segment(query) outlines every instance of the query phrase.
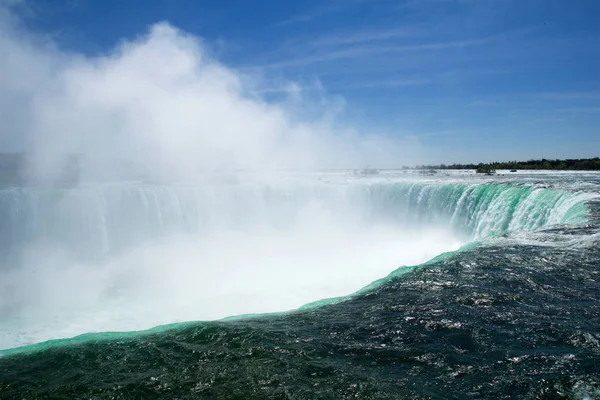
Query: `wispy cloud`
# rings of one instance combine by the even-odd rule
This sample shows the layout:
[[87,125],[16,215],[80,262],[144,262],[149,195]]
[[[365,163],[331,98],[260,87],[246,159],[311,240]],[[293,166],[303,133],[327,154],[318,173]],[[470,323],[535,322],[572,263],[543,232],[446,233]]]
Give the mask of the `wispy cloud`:
[[465,107],[469,108],[480,107],[489,107],[498,104],[494,102],[486,99],[486,100],[481,99],[479,100],[475,100],[470,102],[465,105]]
[[378,41],[382,41],[410,36],[414,34],[411,30],[392,28],[393,29],[374,30],[359,32],[347,33],[349,32],[339,33],[315,39],[311,41],[311,45],[315,47],[337,46],[342,45],[364,43]]
[[298,14],[274,24],[275,27],[281,27],[301,23],[309,22],[327,15],[341,11],[356,4],[364,2],[366,0],[331,0],[326,2],[322,5],[311,10],[305,13]]
[[491,42],[497,39],[497,35],[488,37],[455,41],[400,45],[360,46],[351,46],[343,47],[337,50],[318,52],[314,54],[299,58],[277,62],[255,67],[263,69],[288,68],[324,62],[364,57],[382,53],[394,53],[443,50],[445,49],[467,47],[483,45]]
[[457,0],[406,0],[397,5],[397,8],[402,9],[418,8],[434,6],[438,6],[441,4],[448,3],[457,2]]
[[526,94],[526,96],[538,99],[545,100],[554,100],[558,101],[571,100],[593,100],[600,99],[600,91],[558,91],[556,92],[546,92],[532,93]]
[[306,14],[298,15],[293,17],[276,23],[274,26],[284,26],[293,24],[301,22],[305,22],[310,21],[320,16],[320,13],[313,13],[311,14]]
[[575,113],[573,114],[582,113],[600,113],[600,106],[592,106],[588,107],[570,107],[557,109],[556,111],[562,113]]
[[416,86],[420,86],[429,84],[433,81],[430,79],[418,78],[416,79],[389,79],[377,81],[373,81],[361,82],[351,85],[347,85],[347,87],[368,88],[396,88]]
[[[514,106],[518,106],[524,111],[538,110],[542,109],[554,112],[569,113],[592,113],[600,111],[600,106],[597,104],[600,99],[600,92],[559,91],[554,92],[534,92],[520,93],[516,92],[512,93],[496,94],[490,97],[473,100],[466,103],[464,107],[478,107],[501,106],[505,107],[510,105]],[[565,103],[565,107],[556,108],[557,103]]]
[[455,136],[460,134],[458,131],[445,129],[447,130],[428,131],[420,133],[419,132],[416,136],[420,138],[431,138],[440,137]]
[[0,0],[0,6],[6,6],[8,7],[16,5],[21,5],[25,3],[25,0]]

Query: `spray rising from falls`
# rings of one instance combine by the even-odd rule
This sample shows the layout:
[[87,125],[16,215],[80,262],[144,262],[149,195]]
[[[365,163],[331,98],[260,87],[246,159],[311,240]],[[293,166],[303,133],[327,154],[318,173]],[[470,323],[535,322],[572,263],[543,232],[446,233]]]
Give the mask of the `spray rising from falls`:
[[0,229],[2,252],[0,295],[0,349],[94,331],[136,330],[178,321],[212,319],[239,314],[284,311],[327,297],[347,295],[405,265],[417,265],[443,252],[455,250],[468,241],[511,230],[534,230],[553,225],[585,221],[588,195],[534,187],[460,182],[382,181],[324,175],[317,177],[289,177],[277,179],[223,178],[209,183],[177,185],[151,185],[139,183],[98,184],[73,188],[20,187],[0,189]]
[[126,250],[137,244],[172,235],[209,235],[217,231],[232,230],[246,232],[257,228],[289,230],[303,224],[307,225],[323,218],[332,218],[339,224],[363,227],[384,224],[413,229],[425,226],[448,227],[467,238],[480,238],[505,231],[532,230],[551,225],[580,222],[585,216],[585,195],[573,195],[566,192],[529,187],[488,184],[430,184],[414,182],[390,183],[366,183],[359,182],[336,184],[291,181],[273,185],[257,182],[169,186],[119,183],[79,188],[11,188],[0,191],[0,216],[3,254],[14,256],[29,245],[48,245],[87,257],[100,257]]

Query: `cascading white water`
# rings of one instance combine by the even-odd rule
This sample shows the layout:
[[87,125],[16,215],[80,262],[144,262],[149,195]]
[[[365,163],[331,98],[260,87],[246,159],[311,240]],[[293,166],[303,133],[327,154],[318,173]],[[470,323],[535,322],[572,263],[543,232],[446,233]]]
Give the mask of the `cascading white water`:
[[578,219],[585,210],[581,206],[585,198],[561,191],[488,184],[427,184],[420,182],[365,183],[358,182],[332,184],[317,182],[292,183],[279,185],[252,183],[164,186],[130,183],[109,184],[79,188],[12,188],[0,190],[1,245],[4,254],[13,254],[29,245],[50,245],[90,258],[124,250],[138,243],[175,234],[209,234],[213,231],[254,229],[258,227],[295,228],[297,223],[308,220],[320,212],[335,218],[338,223],[366,226],[384,222],[410,228],[432,223],[444,226],[451,226],[471,238],[508,230],[528,230]]
[[454,250],[469,240],[508,230],[529,230],[560,223],[578,222],[585,217],[585,195],[531,187],[458,182],[388,181],[345,177],[333,179],[325,175],[301,180],[290,178],[266,181],[247,179],[183,185],[153,185],[138,183],[99,184],[72,188],[8,188],[0,190],[0,232],[3,257],[0,272],[0,349],[94,331],[134,330],[177,321],[223,318],[230,315],[290,310],[315,300],[349,294],[403,265],[417,265],[442,252]]

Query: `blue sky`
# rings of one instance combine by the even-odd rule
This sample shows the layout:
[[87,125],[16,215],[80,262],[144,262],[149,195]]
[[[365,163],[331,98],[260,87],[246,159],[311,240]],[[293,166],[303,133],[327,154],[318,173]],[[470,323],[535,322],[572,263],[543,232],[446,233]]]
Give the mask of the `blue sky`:
[[361,130],[375,130],[389,136],[413,137],[428,149],[428,162],[471,162],[516,159],[592,157],[600,154],[600,2],[593,0],[341,0],[281,1],[107,0],[38,0],[20,11],[27,26],[33,31],[50,36],[61,49],[93,56],[107,52],[123,39],[130,39],[146,32],[151,24],[163,21],[203,39],[215,58],[242,74],[257,76],[268,83],[262,94],[267,99],[277,99],[281,82],[296,82],[307,93],[314,91],[344,102],[342,119]]

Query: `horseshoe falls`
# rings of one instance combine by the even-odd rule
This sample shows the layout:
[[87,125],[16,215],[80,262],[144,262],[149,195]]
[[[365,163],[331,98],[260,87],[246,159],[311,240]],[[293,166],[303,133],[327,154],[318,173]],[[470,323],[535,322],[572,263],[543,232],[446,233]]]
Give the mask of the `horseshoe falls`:
[[[598,231],[600,176],[590,173],[522,173],[486,177],[454,171],[434,177],[390,170],[371,176],[340,172],[257,174],[246,173],[205,175],[180,183],[118,182],[90,182],[72,186],[13,186],[0,188],[0,393],[25,393],[36,398],[47,395],[52,377],[50,364],[57,359],[79,360],[66,369],[65,381],[83,365],[94,366],[88,377],[98,383],[91,386],[83,381],[62,385],[58,395],[73,398],[88,395],[105,398],[123,393],[123,387],[141,396],[217,398],[236,389],[244,399],[263,392],[271,399],[292,386],[305,395],[316,384],[332,398],[356,393],[368,399],[393,393],[411,397],[424,393],[442,399],[444,387],[490,394],[506,393],[507,385],[520,385],[534,394],[552,388],[584,398],[598,393],[600,318]],[[134,383],[120,381],[119,372],[147,365]],[[36,382],[19,380],[17,376],[37,376]],[[409,384],[417,376],[419,387]]]

